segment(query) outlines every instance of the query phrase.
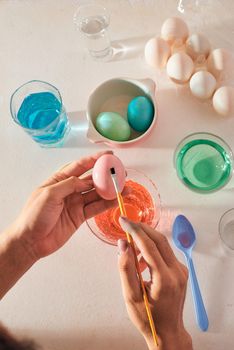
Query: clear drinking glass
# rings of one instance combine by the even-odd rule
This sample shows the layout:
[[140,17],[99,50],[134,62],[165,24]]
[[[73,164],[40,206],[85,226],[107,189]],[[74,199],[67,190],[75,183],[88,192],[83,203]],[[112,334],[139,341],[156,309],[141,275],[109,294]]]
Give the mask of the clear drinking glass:
[[10,104],[10,109],[13,120],[25,130],[36,142],[45,147],[57,147],[62,145],[66,136],[70,129],[69,123],[59,90],[52,85],[46,82],[35,80],[26,83],[18,88],[11,97]]
[[234,208],[231,209],[224,213],[220,220],[219,225],[219,234],[224,248],[226,252],[231,253],[234,257]]
[[91,56],[96,59],[102,59],[107,57],[111,55],[112,51],[111,45],[108,32],[108,29],[110,21],[110,16],[106,8],[100,5],[90,4],[79,6],[77,11],[74,16],[74,22],[77,26],[80,31],[83,35],[85,39],[87,47]]
[[221,188],[226,185],[232,176],[233,168],[233,156],[232,151],[225,141],[215,135],[208,133],[195,133],[184,138],[176,148],[174,156],[174,164],[179,178],[187,187],[194,191],[202,193],[208,193],[219,190]]

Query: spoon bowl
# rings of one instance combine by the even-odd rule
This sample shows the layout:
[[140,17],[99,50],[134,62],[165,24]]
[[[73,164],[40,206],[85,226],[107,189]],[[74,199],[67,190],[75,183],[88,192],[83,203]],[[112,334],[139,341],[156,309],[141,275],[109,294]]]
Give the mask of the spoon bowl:
[[184,253],[188,252],[187,253],[191,254],[191,252],[195,244],[196,240],[196,238],[194,230],[190,222],[187,220],[185,216],[181,215],[180,215],[176,217],[173,227],[173,241],[177,248],[183,252]]

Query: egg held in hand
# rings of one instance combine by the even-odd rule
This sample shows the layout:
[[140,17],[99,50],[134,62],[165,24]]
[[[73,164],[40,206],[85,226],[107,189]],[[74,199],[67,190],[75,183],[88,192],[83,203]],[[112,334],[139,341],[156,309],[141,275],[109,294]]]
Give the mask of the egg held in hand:
[[98,194],[104,199],[108,200],[112,200],[116,198],[116,193],[115,189],[111,175],[110,169],[114,167],[119,187],[119,191],[122,192],[125,185],[126,172],[124,166],[118,157],[111,154],[107,154],[100,157],[96,162],[93,169],[92,175],[94,186]]
[[127,117],[128,115],[128,121],[131,127],[135,130],[139,132],[145,132],[150,126],[153,120],[154,116],[154,106],[150,98],[148,98],[144,96],[139,96],[131,100],[128,106]]
[[102,112],[97,116],[95,125],[98,132],[103,136],[114,141],[125,141],[129,140],[131,132],[130,127],[126,120],[119,114],[114,112]]

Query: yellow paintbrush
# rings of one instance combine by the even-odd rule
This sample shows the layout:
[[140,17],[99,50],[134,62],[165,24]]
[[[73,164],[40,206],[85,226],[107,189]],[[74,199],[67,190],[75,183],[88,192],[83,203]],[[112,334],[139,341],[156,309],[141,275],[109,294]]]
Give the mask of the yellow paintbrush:
[[[132,237],[128,232],[124,232],[126,233],[127,240],[128,242],[131,246],[133,251],[135,262],[135,264],[142,291],[145,306],[150,326],[155,345],[158,346],[158,339],[156,331],[155,326],[150,308],[148,299],[143,279],[141,274],[138,260],[134,242]],[[120,210],[122,216],[127,217],[127,216],[124,203],[123,198],[119,190],[118,182],[114,168],[111,168],[110,171],[113,182],[117,196],[117,198]]]

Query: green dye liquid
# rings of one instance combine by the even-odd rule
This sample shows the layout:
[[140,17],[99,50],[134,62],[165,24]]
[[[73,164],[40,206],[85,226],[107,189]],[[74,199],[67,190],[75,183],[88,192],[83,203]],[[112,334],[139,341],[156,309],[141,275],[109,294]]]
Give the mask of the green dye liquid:
[[231,175],[232,169],[232,164],[229,155],[225,150],[225,149],[215,142],[208,140],[199,139],[189,142],[184,146],[183,146],[177,155],[176,162],[176,167],[178,175],[187,186],[192,189],[199,192],[207,192],[214,191],[224,186],[228,181]]

